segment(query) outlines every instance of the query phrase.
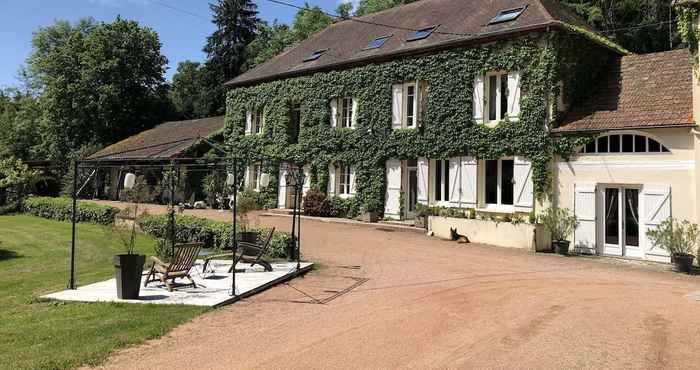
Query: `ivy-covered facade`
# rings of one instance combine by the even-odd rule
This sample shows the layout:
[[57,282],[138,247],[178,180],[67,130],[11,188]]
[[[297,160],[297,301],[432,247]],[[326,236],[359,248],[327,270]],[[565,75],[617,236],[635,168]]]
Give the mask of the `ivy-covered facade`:
[[[459,197],[458,208],[483,208],[487,196],[483,178],[488,164],[498,172],[496,178],[503,182],[505,164],[486,161],[502,159],[525,165],[526,184],[513,190],[514,194],[498,194],[496,198],[523,196],[522,192],[531,192],[524,200],[531,203],[513,210],[528,212],[533,210],[535,199],[546,199],[551,191],[552,178],[551,163],[555,155],[568,156],[586,137],[553,138],[549,132],[567,105],[589,93],[601,68],[616,51],[593,40],[584,33],[550,30],[484,44],[452,48],[424,55],[401,57],[393,60],[232,88],[227,96],[226,136],[230,145],[239,153],[261,153],[306,164],[310,180],[308,187],[335,194],[344,194],[337,188],[345,184],[335,177],[348,175],[332,169],[351,167],[351,198],[359,212],[386,212],[392,177],[386,163],[403,161],[404,179],[407,164],[417,166],[419,189],[411,195],[409,189],[400,189],[399,217],[406,216],[406,197],[415,197],[421,203],[450,206],[454,183],[441,189],[435,178],[443,174],[454,181],[472,182],[477,200]],[[262,170],[271,174],[271,186],[260,190],[267,193],[269,207],[283,205],[281,201],[279,164],[269,164]],[[454,158],[460,158],[458,166],[474,163],[474,179],[446,167],[456,163]],[[397,86],[406,86],[400,93],[402,102],[397,102]],[[403,119],[397,122],[397,105],[401,106]],[[350,109],[349,125],[341,124]],[[343,105],[344,97],[352,98]],[[414,95],[420,97],[408,103]]]

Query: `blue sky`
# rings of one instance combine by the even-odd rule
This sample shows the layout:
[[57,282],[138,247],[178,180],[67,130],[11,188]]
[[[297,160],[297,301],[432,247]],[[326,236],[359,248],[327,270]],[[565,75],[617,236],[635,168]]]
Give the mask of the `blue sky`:
[[[205,57],[201,50],[206,38],[214,29],[210,21],[209,4],[212,0],[4,0],[0,8],[0,87],[17,85],[17,72],[30,52],[32,33],[40,27],[51,25],[57,20],[68,20],[72,22],[85,17],[91,17],[99,21],[111,21],[118,15],[138,22],[155,30],[159,35],[163,45],[162,51],[169,61],[168,80],[172,77],[178,62],[189,60],[202,61]],[[261,18],[270,21],[277,19],[285,23],[290,23],[296,11],[291,8],[275,4],[265,0],[256,0]],[[306,0],[313,5],[318,5],[326,10],[333,11],[341,0]],[[302,5],[303,0],[289,0],[289,2]],[[178,8],[185,12],[169,9],[166,5]],[[200,16],[185,14],[186,11]]]

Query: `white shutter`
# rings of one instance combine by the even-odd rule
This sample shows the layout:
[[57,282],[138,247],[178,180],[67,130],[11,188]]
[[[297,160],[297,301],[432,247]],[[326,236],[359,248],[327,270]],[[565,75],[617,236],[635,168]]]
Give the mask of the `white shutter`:
[[251,111],[247,111],[246,114],[246,119],[245,134],[247,135],[252,134],[252,113]]
[[349,167],[350,175],[350,195],[354,195],[353,196],[356,194],[356,174],[354,165]]
[[334,196],[336,192],[336,170],[334,165],[333,164],[329,164],[328,169],[329,172],[328,177],[328,194],[326,194],[330,197]]
[[392,102],[392,129],[400,129],[402,126],[403,114],[402,116],[403,108],[403,87],[401,84],[397,84],[392,87],[393,104]]
[[459,157],[454,158],[450,158],[449,161],[449,201],[451,207],[461,207],[461,162]]
[[574,233],[574,247],[577,252],[595,254],[596,250],[596,192],[594,184],[584,184],[578,183],[574,185],[575,198],[574,201],[574,213],[579,223]]
[[514,164],[514,171],[513,175],[514,183],[514,207],[517,212],[532,212],[534,205],[534,191],[532,177],[532,166],[531,162],[522,157],[515,157]]
[[480,75],[475,78],[473,86],[473,117],[477,123],[483,123],[484,121],[484,75]]
[[311,169],[309,165],[307,165],[303,167],[304,178],[304,182],[302,188],[303,194],[304,197],[309,190],[310,190],[311,186],[311,175],[310,171]]
[[417,179],[418,183],[417,196],[417,201],[421,204],[428,205],[429,174],[429,160],[425,158],[419,158],[417,162]]
[[466,208],[477,208],[477,160],[473,157],[461,157],[461,186],[462,190],[461,199],[462,206]]
[[667,185],[644,185],[642,191],[640,212],[642,216],[643,227],[641,231],[643,242],[642,247],[645,248],[646,258],[664,262],[669,262],[669,252],[657,245],[653,245],[646,235],[647,230],[654,229],[658,227],[662,222],[671,216],[671,188]]
[[287,188],[286,183],[286,175],[287,173],[284,167],[284,164],[280,165],[278,185],[278,208],[282,209],[286,208],[286,192]]
[[356,99],[354,98],[352,98],[352,107],[351,126],[353,128],[355,128],[357,124],[357,116],[358,112],[357,111],[358,107],[358,103]]
[[386,179],[387,183],[386,188],[385,210],[384,214],[385,218],[401,219],[402,215],[400,213],[401,206],[400,204],[401,184],[402,176],[401,161],[397,159],[391,159],[386,162]]
[[510,72],[508,75],[508,84],[507,82],[508,90],[508,109],[507,113],[510,120],[518,120],[520,112],[520,100],[521,96],[520,77],[520,72]]
[[337,127],[338,119],[338,99],[333,98],[335,99],[331,99],[330,103],[331,113],[331,127]]

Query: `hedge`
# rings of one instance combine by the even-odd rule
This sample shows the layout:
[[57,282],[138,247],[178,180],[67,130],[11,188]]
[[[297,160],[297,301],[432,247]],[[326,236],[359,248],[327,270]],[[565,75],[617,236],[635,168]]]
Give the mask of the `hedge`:
[[[231,224],[190,216],[176,215],[176,243],[183,243],[196,241],[204,243],[206,247],[211,247],[217,249],[231,248],[232,234],[233,229]],[[147,215],[139,218],[138,223],[140,227],[145,233],[161,239],[169,239],[170,235],[169,220],[169,215]],[[273,237],[267,256],[273,258],[282,258],[287,257],[287,247],[291,241],[291,236],[289,233],[276,231]],[[246,231],[256,231],[261,239],[268,235],[270,229],[249,229]]]
[[[24,200],[22,208],[24,213],[44,218],[62,221],[70,221],[72,213],[72,199],[65,197],[54,198],[50,197],[29,197]],[[86,202],[78,202],[76,217],[77,222],[91,222],[99,224],[108,225],[112,224],[120,210],[114,207],[107,206]]]

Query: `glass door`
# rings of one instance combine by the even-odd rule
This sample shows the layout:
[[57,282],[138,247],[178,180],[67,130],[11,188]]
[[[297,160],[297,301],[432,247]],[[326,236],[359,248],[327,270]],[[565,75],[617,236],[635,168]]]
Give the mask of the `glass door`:
[[642,257],[642,253],[639,242],[640,237],[639,216],[639,189],[634,188],[610,187],[605,189],[604,198],[604,230],[603,234],[604,240],[604,254],[611,255],[635,257]]
[[408,160],[407,163],[407,174],[405,192],[406,197],[405,202],[406,215],[404,216],[408,219],[413,219],[415,215],[417,200],[417,189],[418,185],[417,174],[417,160]]

